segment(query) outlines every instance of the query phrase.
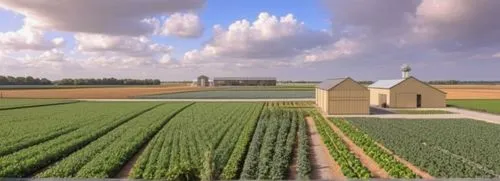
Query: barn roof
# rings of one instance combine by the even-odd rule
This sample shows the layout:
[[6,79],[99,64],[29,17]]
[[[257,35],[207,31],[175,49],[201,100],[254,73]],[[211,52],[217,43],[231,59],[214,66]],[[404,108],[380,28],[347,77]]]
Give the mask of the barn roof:
[[419,80],[414,77],[411,76],[405,79],[384,80],[380,80],[368,86],[368,88],[375,88],[390,89],[405,81],[405,80],[412,79],[413,79],[421,83],[426,86],[430,87],[442,93],[446,94],[447,93],[443,91],[426,83]]
[[273,81],[278,80],[274,77],[214,77],[214,79],[215,81],[220,80],[224,81],[227,80],[232,80],[236,81],[243,80],[262,80]]
[[336,86],[345,80],[349,78],[335,78],[333,79],[328,79],[322,82],[315,87],[325,90],[328,90]]
[[397,85],[407,79],[394,79],[392,80],[379,80],[372,84],[367,87],[372,88],[380,88],[389,89]]

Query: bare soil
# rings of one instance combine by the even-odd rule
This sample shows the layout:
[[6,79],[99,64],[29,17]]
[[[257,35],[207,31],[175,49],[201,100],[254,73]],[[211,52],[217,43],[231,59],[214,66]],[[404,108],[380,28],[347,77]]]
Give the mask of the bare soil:
[[437,88],[447,93],[447,99],[500,99],[500,85],[433,85]]
[[327,148],[324,144],[318,132],[314,121],[311,117],[307,117],[308,131],[309,136],[310,140],[310,145],[311,151],[310,149],[311,158],[310,156],[311,162],[312,172],[310,176],[312,180],[346,180],[346,179],[342,172],[340,167],[329,153]]
[[428,173],[422,170],[416,166],[402,158],[393,153],[393,152],[382,145],[383,144],[376,143],[377,145],[385,151],[392,155],[396,160],[403,164],[411,170],[417,175],[421,177],[423,179],[433,179],[435,178]]
[[292,161],[289,167],[288,174],[287,176],[288,180],[296,180],[297,178],[297,160],[298,154],[297,150],[298,146],[298,133],[297,131],[294,147],[293,145],[292,157]]
[[349,138],[337,127],[332,123],[328,121],[328,123],[331,128],[344,142],[348,147],[349,149],[372,174],[373,176],[378,178],[387,179],[391,178],[387,172],[383,169],[370,157],[363,151],[363,149],[358,146]]
[[147,146],[149,141],[147,142],[146,142],[138,152],[124,165],[120,171],[115,177],[115,178],[119,178],[124,179],[128,178],[133,167],[142,153],[143,153]]
[[67,99],[102,99],[106,98],[113,99],[119,99],[132,98],[138,96],[158,94],[171,93],[181,92],[196,91],[201,89],[197,87],[193,87],[182,85],[176,85],[174,86],[159,86],[131,87],[114,87],[92,88],[83,88],[61,89],[28,89],[6,90],[0,90],[2,97],[7,98],[44,98]]

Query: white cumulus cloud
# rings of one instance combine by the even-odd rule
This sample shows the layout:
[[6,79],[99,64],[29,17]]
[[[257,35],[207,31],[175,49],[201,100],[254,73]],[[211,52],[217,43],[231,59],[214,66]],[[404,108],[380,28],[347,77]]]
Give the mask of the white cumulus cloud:
[[203,26],[200,19],[196,14],[192,13],[174,13],[167,18],[164,23],[162,31],[162,34],[167,35],[171,35],[175,36],[192,38],[193,37],[200,37],[203,32]]
[[171,14],[176,12],[200,9],[204,4],[206,0],[104,0],[67,0],[63,1],[45,0],[1,0],[0,7],[20,13],[36,23],[35,26],[39,28],[71,32],[95,33],[100,34],[125,35],[131,35],[135,36],[151,34],[155,29],[155,25],[143,20],[151,17]]
[[156,43],[150,40],[150,38],[143,36],[136,37],[124,36],[112,36],[110,35],[96,34],[79,33],[74,36],[77,45],[76,47],[78,51],[86,53],[120,54],[135,57],[153,56],[156,54],[161,54],[168,53],[172,50],[171,46]]
[[194,50],[184,53],[184,62],[207,61],[214,60],[215,56],[219,62],[223,59],[235,61],[243,61],[251,59],[257,59],[261,60],[270,59],[283,59],[290,58],[302,53],[306,50],[331,43],[333,40],[330,34],[323,31],[313,30],[306,27],[303,22],[298,21],[292,14],[280,17],[275,16],[265,12],[260,13],[255,21],[251,22],[245,19],[236,21],[226,28],[216,24],[213,29],[213,36],[209,42],[199,50]]
[[47,50],[60,47],[64,45],[64,39],[60,37],[52,40],[45,38],[44,31],[35,28],[28,24],[26,24],[19,30],[14,32],[10,32],[0,33],[0,48],[4,50],[20,51],[21,50],[36,50],[40,51]]

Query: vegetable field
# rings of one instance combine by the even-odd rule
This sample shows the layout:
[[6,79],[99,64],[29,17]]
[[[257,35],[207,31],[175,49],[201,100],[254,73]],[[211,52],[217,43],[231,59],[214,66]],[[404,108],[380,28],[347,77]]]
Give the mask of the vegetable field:
[[[301,108],[310,108],[312,103],[288,102],[256,103],[188,103],[132,102],[119,103],[95,102],[80,102],[71,104],[54,105],[6,110],[0,110],[0,177],[77,178],[113,178],[130,164],[132,169],[128,173],[129,178],[146,179],[187,180],[198,179],[237,179],[241,178],[278,179],[288,179],[291,172],[296,173],[298,178],[307,179],[310,171],[309,148],[307,129]],[[292,164],[297,165],[294,171],[290,171]],[[128,162],[137,156],[137,161]]]
[[[72,109],[69,111],[59,110],[50,106],[46,107],[21,109],[2,111],[2,118],[0,121],[3,130],[0,135],[2,141],[3,155],[0,159],[0,177],[25,177],[61,159],[74,152],[119,126],[133,118],[153,108],[158,104],[146,103],[132,103],[128,104],[110,103],[76,103],[63,106],[63,109]],[[69,123],[63,124],[67,121],[73,121],[78,123],[73,124]],[[66,106],[76,106],[72,108]],[[85,112],[86,109],[91,112]]]
[[330,154],[333,158],[339,165],[344,175],[349,178],[368,178],[372,177],[371,173],[367,168],[363,166],[359,159],[352,153],[341,139],[330,127],[327,122],[328,120],[324,119],[317,111],[311,111],[312,117],[314,118],[319,133]]
[[34,107],[48,105],[55,105],[60,104],[73,103],[77,101],[68,100],[64,100],[44,99],[1,99],[0,97],[0,110],[14,109],[21,108]]
[[498,151],[500,148],[500,139],[497,138],[500,133],[500,125],[496,125],[472,120],[402,120],[390,119],[386,120],[378,119],[359,118],[355,119],[348,119],[351,123],[400,156],[425,170],[434,176],[439,177],[465,178],[478,177],[498,177],[500,174],[500,155]]
[[100,102],[51,102],[47,100],[21,100],[2,104],[6,109],[0,109],[0,177],[67,178],[126,178],[153,180],[260,180],[315,179],[317,158],[328,159],[330,164],[335,166],[335,172],[347,178],[395,178],[412,179],[422,177],[422,171],[436,177],[482,177],[491,178],[500,176],[500,138],[500,126],[472,120],[401,120],[366,118],[326,119],[316,111],[313,102]]

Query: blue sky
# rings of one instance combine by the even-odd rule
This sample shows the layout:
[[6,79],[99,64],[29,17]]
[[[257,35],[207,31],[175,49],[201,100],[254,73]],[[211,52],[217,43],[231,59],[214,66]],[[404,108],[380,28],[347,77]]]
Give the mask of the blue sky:
[[500,75],[500,23],[494,19],[500,16],[500,1],[482,0],[473,1],[465,0],[382,0],[374,1],[352,0],[328,0],[252,1],[236,0],[232,1],[214,0],[151,0],[146,3],[139,0],[122,1],[118,0],[76,0],[64,2],[45,0],[1,0],[0,5],[0,74],[18,76],[30,75],[52,79],[86,77],[157,78],[164,80],[190,80],[201,74],[212,76],[275,76],[283,80],[317,80],[348,76],[362,80],[392,79],[400,77],[399,67],[403,64],[410,64],[416,77],[426,80],[460,79],[465,80],[497,80]]

